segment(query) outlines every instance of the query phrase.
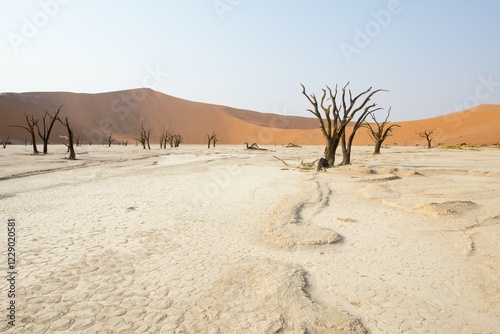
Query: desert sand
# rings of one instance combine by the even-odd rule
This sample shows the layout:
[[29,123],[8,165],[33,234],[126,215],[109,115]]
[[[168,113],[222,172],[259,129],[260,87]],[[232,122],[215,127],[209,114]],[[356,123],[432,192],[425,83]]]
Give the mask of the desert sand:
[[[2,299],[0,332],[13,333],[246,333],[497,333],[500,326],[499,234],[500,150],[492,148],[454,150],[395,147],[384,148],[378,157],[371,154],[373,147],[355,147],[351,166],[337,167],[318,173],[314,169],[297,168],[302,161],[311,162],[320,157],[323,147],[286,148],[268,145],[269,151],[250,151],[241,146],[219,146],[213,150],[191,144],[168,150],[143,150],[137,147],[78,146],[76,162],[66,160],[65,146],[53,145],[48,155],[32,156],[30,146],[12,145],[0,150],[0,201],[3,222],[15,217],[17,228],[17,312],[15,329],[6,329],[6,280],[0,284]],[[0,272],[7,273],[6,229],[2,229],[0,240]]]
[[[321,145],[325,142],[317,121],[312,114],[306,113],[311,117],[301,117],[286,115],[287,111],[286,105],[271,111],[273,114],[239,109],[223,106],[190,101],[171,96],[149,89],[133,89],[122,91],[94,94],[84,94],[61,92],[0,93],[0,138],[6,138],[10,135],[13,142],[22,144],[26,141],[31,142],[28,132],[21,128],[9,127],[13,125],[25,125],[24,113],[40,120],[46,109],[52,116],[62,104],[61,115],[63,120],[67,115],[76,135],[83,142],[102,144],[111,133],[115,139],[133,143],[140,133],[141,123],[151,132],[151,141],[157,143],[164,127],[182,135],[185,144],[206,144],[207,134],[215,131],[218,135],[219,143],[240,145],[244,142],[272,145],[285,145],[291,142],[302,145]],[[426,141],[415,133],[434,129],[434,145],[484,144],[489,145],[500,143],[499,131],[500,123],[500,105],[481,105],[474,108],[432,118],[401,122],[395,122],[402,127],[394,129],[393,135],[386,140],[386,144],[404,146],[425,145]],[[354,145],[373,145],[366,129],[359,129],[354,141]],[[66,129],[58,124],[54,129],[51,138],[51,143],[63,143],[62,135],[66,135]],[[404,111],[392,110],[390,120],[399,119]],[[376,116],[380,122],[385,118],[385,113],[381,112]]]

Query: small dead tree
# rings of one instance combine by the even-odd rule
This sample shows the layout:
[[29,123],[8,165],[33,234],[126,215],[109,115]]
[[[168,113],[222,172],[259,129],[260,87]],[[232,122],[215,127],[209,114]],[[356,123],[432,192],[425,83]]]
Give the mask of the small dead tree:
[[432,130],[426,130],[419,132],[415,133],[421,137],[426,139],[428,146],[427,148],[429,149],[432,148],[432,144],[434,129],[430,129]]
[[24,129],[29,132],[29,133],[31,137],[31,141],[33,148],[33,154],[39,154],[36,143],[35,127],[39,126],[38,125],[38,119],[35,119],[33,115],[32,115],[30,119],[25,113],[26,126],[16,125],[12,125],[9,127],[16,127]]
[[[65,105],[61,105],[56,112],[54,116],[51,116],[46,110],[44,115],[42,118],[43,132],[41,131],[39,125],[38,127],[38,122],[36,125],[38,134],[41,139],[42,139],[43,143],[43,154],[47,154],[48,150],[48,144],[50,136],[54,123],[58,120],[58,116],[60,112],[61,108]],[[51,120],[46,123],[47,117]]]
[[394,127],[401,127],[397,124],[392,124],[388,126],[389,122],[388,119],[390,115],[391,108],[389,108],[386,118],[383,122],[378,122],[373,114],[370,115],[374,123],[373,125],[367,122],[363,123],[363,127],[366,127],[371,138],[374,140],[375,144],[374,154],[380,154],[380,150],[382,145],[386,138],[391,135]]
[[174,137],[173,141],[174,139],[174,147],[178,148],[181,143],[182,143],[183,139],[181,135],[177,134],[172,136]]
[[208,146],[209,149],[211,147],[211,143],[213,143],[213,146],[214,148],[217,141],[217,135],[214,130],[212,133],[213,134],[207,134]]
[[137,138],[133,138],[137,141],[140,142],[144,150],[145,149],[147,144],[148,149],[151,149],[150,144],[150,136],[151,130],[146,131],[144,128],[144,126],[142,123],[141,128],[141,132],[139,137]]
[[[316,116],[320,124],[320,128],[325,140],[325,149],[324,156],[330,166],[334,166],[336,150],[342,138],[346,144],[342,146],[345,148],[344,157],[342,164],[350,164],[350,148],[356,131],[368,114],[374,111],[375,104],[367,105],[368,103],[375,94],[384,90],[380,89],[372,90],[372,87],[353,97],[351,90],[347,89],[349,82],[342,88],[341,96],[339,96],[338,87],[336,84],[334,91],[327,86],[327,90],[322,89],[323,94],[319,103],[314,94],[308,95],[305,88],[301,83],[302,93],[312,105],[314,109],[307,110]],[[360,110],[362,112],[350,136],[348,141],[345,141],[345,130],[347,126]],[[323,120],[322,112],[326,118]],[[331,102],[326,104],[326,99]]]
[[163,127],[160,138],[160,149],[166,149],[167,147],[167,143],[169,143],[173,135],[170,129],[166,129],[164,125]]
[[0,143],[3,147],[5,149],[8,144],[11,144],[9,140],[10,140],[10,136],[12,135],[9,134],[6,139],[1,138],[1,143]]
[[111,144],[116,140],[112,137],[112,134],[110,133],[107,138],[106,140],[109,148],[110,146],[111,148]]
[[67,136],[68,142],[66,145],[68,149],[69,155],[68,159],[71,160],[76,160],[76,155],[73,142],[73,132],[68,120],[68,117],[66,117],[64,122],[59,118],[58,117],[59,122],[60,122],[66,127],[68,134]]

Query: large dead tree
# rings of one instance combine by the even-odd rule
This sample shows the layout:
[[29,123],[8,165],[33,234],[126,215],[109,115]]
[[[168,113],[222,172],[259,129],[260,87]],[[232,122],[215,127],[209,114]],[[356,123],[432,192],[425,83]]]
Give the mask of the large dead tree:
[[74,147],[73,138],[74,137],[73,132],[68,120],[68,117],[66,117],[64,122],[58,117],[57,119],[66,127],[68,134],[67,136],[68,142],[66,145],[68,149],[69,155],[68,159],[71,160],[76,160],[76,155]]
[[212,143],[214,148],[217,141],[217,135],[214,130],[212,133],[213,134],[207,134],[208,146],[208,148],[210,148]]
[[[37,130],[39,137],[42,139],[43,143],[43,154],[47,154],[48,150],[48,144],[50,136],[54,123],[58,120],[58,116],[60,112],[61,108],[65,105],[61,105],[56,112],[54,116],[51,116],[46,110],[44,115],[42,118],[43,131],[41,131],[39,126],[37,122],[36,124]],[[50,119],[47,124],[47,117]]]
[[426,139],[428,146],[427,148],[429,149],[432,148],[432,144],[434,129],[430,130],[425,130],[417,133],[415,133],[421,137]]
[[[304,85],[301,84],[302,88],[302,93],[312,105],[314,109],[307,110],[316,116],[320,124],[320,128],[325,140],[325,147],[324,156],[330,166],[333,166],[335,162],[335,156],[338,145],[345,134],[345,130],[347,126],[360,111],[362,112],[355,125],[360,124],[354,129],[346,143],[345,148],[348,154],[344,159],[343,163],[350,163],[350,148],[356,132],[367,115],[375,110],[375,104],[368,105],[368,103],[375,94],[383,90],[382,89],[372,90],[372,87],[361,93],[353,97],[351,90],[347,89],[349,82],[343,88],[340,95],[336,84],[334,91],[327,86],[327,90],[322,89],[322,96],[319,102],[314,94],[307,94]],[[325,118],[323,119],[322,112]]]
[[33,115],[32,115],[30,119],[25,113],[26,126],[16,125],[12,125],[9,127],[16,127],[24,129],[30,133],[33,149],[33,154],[39,154],[39,152],[37,148],[36,141],[35,126],[36,128],[39,120],[35,119]]
[[378,122],[374,114],[370,115],[374,123],[373,124],[366,122],[363,125],[363,127],[366,127],[370,136],[375,142],[375,148],[373,154],[380,154],[380,150],[382,145],[386,138],[391,135],[394,127],[401,127],[397,124],[393,124],[389,125],[388,119],[390,115],[391,108],[389,108],[386,118],[383,122]]

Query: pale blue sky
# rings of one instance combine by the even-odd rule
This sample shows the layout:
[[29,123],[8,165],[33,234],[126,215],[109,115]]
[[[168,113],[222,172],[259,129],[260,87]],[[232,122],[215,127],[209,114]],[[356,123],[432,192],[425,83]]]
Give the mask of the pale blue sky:
[[372,86],[390,90],[374,100],[382,107],[392,107],[393,120],[416,119],[440,115],[479,103],[500,103],[500,2],[492,0],[466,1],[386,0],[382,1],[214,0],[164,0],[122,1],[68,0],[8,1],[0,0],[0,92],[65,91],[95,93],[148,86],[162,92],[186,99],[260,111],[307,116],[308,101],[301,95],[300,83],[304,83],[309,90],[318,94],[325,85],[343,85],[349,80],[355,93]]

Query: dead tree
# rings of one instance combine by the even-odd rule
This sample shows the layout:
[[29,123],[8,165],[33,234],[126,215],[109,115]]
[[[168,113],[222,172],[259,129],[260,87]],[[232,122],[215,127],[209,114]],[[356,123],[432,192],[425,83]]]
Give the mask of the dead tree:
[[180,147],[178,146],[182,143],[183,139],[181,135],[177,134],[173,135],[173,143],[175,148]]
[[71,160],[76,160],[76,155],[73,142],[73,132],[68,120],[68,117],[66,117],[64,123],[59,117],[58,120],[66,127],[68,134],[67,136],[68,142],[66,145],[68,149],[69,155],[68,159]]
[[151,150],[150,143],[150,136],[151,130],[148,130],[145,136],[147,146],[149,150]]
[[35,119],[33,115],[30,118],[25,114],[24,113],[26,121],[26,126],[17,125],[13,125],[9,127],[16,127],[24,129],[30,133],[32,145],[33,147],[33,154],[39,154],[36,143],[35,126],[36,128],[39,120]]
[[[337,84],[333,92],[327,85],[327,90],[322,89],[323,94],[319,103],[314,94],[308,95],[303,84],[302,87],[302,93],[312,105],[314,109],[307,110],[316,116],[320,124],[320,128],[325,140],[325,149],[324,156],[330,166],[334,166],[336,150],[344,134],[347,126],[358,112],[362,111],[361,115],[358,119],[360,124],[355,129],[346,143],[345,148],[346,150],[343,163],[350,163],[350,148],[356,131],[362,123],[363,117],[366,117],[369,113],[374,111],[375,104],[367,105],[373,96],[377,93],[385,90],[379,89],[372,91],[372,87],[361,93],[353,97],[351,90],[347,90],[348,82],[342,89],[342,93],[339,97]],[[327,99],[331,102],[327,105],[324,103]],[[323,112],[325,118],[324,120],[321,112]]]
[[374,112],[382,108],[375,108],[376,104],[372,104],[364,109],[360,114],[356,122],[353,124],[351,132],[348,139],[346,141],[346,131],[343,132],[341,139],[341,144],[343,155],[343,159],[341,163],[342,166],[349,165],[351,164],[351,158],[352,146],[355,135],[357,131],[362,125],[366,119],[368,115],[370,115]]
[[75,140],[76,142],[76,147],[78,147],[82,146],[82,142],[80,140],[80,136],[76,136]]
[[[47,154],[48,148],[48,144],[50,136],[54,123],[58,120],[58,116],[60,112],[61,108],[65,105],[61,105],[56,112],[54,116],[51,116],[46,110],[44,116],[42,117],[43,131],[43,135],[37,122],[36,126],[38,134],[41,139],[42,139],[43,143],[43,154]],[[46,120],[47,116],[51,119],[50,120],[48,124],[46,124]]]
[[139,138],[133,138],[142,144],[143,149],[146,149],[146,144],[148,147],[148,149],[152,149],[150,147],[150,136],[151,130],[146,131],[144,128],[144,126],[142,123],[141,128],[141,132]]
[[389,108],[386,118],[383,122],[378,122],[373,114],[370,115],[374,122],[373,127],[371,123],[365,122],[362,127],[366,127],[371,138],[374,140],[375,144],[374,154],[380,154],[380,150],[382,145],[386,138],[391,135],[394,127],[401,127],[397,124],[394,124],[387,126],[390,122],[389,123],[388,119],[390,115],[391,108]]
[[430,130],[425,130],[421,132],[415,133],[418,135],[423,138],[425,138],[428,144],[428,149],[432,148],[432,144],[434,129]]
[[162,132],[160,138],[160,149],[166,149],[167,147],[167,143],[169,143],[173,135],[171,131],[171,130],[165,128],[165,126],[163,126]]
[[214,148],[217,141],[217,135],[214,130],[211,135],[209,134],[207,134],[208,146],[209,149],[211,147],[211,143],[213,143],[213,146]]
[[301,148],[302,146],[295,144],[290,142],[289,144],[284,147],[288,148]]
[[115,140],[112,136],[112,134],[110,133],[107,138],[108,147],[111,147],[111,145]]
[[8,144],[11,144],[9,140],[10,140],[10,134],[9,134],[6,139],[1,138],[1,142],[0,143],[3,147],[5,149]]

